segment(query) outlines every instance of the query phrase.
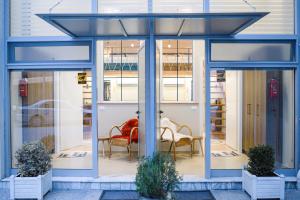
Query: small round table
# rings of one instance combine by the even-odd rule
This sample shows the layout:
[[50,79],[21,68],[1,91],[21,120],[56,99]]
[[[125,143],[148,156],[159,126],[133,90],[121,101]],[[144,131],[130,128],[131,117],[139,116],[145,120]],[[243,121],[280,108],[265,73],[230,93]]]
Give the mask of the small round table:
[[194,152],[195,141],[198,141],[200,145],[201,153],[203,157],[204,153],[202,145],[203,136],[193,136],[193,141],[192,139],[193,145],[193,154]]
[[105,156],[105,141],[109,142],[110,138],[108,137],[99,137],[98,140],[98,144],[101,140],[102,144],[102,152],[104,158]]

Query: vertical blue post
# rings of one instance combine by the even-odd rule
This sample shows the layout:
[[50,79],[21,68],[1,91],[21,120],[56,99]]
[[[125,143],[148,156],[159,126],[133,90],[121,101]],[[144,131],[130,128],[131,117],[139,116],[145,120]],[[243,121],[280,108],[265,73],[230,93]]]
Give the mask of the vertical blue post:
[[[300,88],[298,87],[300,83],[300,68],[299,63],[296,69],[295,80],[296,78],[295,85],[295,143],[296,141],[295,148],[295,168],[298,170],[300,170],[300,123]],[[295,13],[294,17],[295,29],[295,35],[296,33],[298,39],[295,48],[297,48],[298,52],[297,57],[298,55],[298,63],[300,59],[299,57],[300,53],[299,52],[300,48],[299,44],[300,34],[300,18],[299,20],[300,14],[300,5],[299,1],[295,1]]]
[[205,61],[206,65],[205,74],[205,178],[210,178],[211,174],[211,142],[210,144],[211,138],[211,133],[210,114],[210,70],[209,61],[210,57],[209,40],[205,40],[205,50],[206,54]]
[[152,156],[155,151],[156,147],[156,55],[156,44],[154,35],[153,30],[154,32],[154,24],[151,18],[149,24],[150,34],[145,43],[146,52],[145,79],[145,111],[146,109],[145,116],[145,139],[146,143],[145,152],[145,156]]
[[94,177],[98,177],[99,168],[98,163],[99,163],[98,160],[98,108],[97,103],[98,97],[97,92],[97,76],[96,57],[96,49],[97,51],[96,44],[96,40],[93,40],[92,43],[92,50],[91,55],[92,53],[92,59],[93,65],[91,70],[92,76],[92,149],[93,175]]
[[0,178],[3,178],[5,173],[4,174],[5,166],[5,151],[4,144],[5,146],[4,137],[4,88],[4,81],[5,61],[5,25],[4,8],[5,6],[4,1],[6,0],[0,0],[0,26],[1,24],[0,31],[0,98],[1,102],[0,107]]
[[153,0],[148,0],[148,13],[153,13]]
[[209,13],[210,11],[210,0],[204,0],[203,3],[203,12],[205,13]]
[[[98,13],[98,0],[93,0],[92,1],[91,8],[91,12],[94,13]],[[100,1],[102,0],[99,0]]]

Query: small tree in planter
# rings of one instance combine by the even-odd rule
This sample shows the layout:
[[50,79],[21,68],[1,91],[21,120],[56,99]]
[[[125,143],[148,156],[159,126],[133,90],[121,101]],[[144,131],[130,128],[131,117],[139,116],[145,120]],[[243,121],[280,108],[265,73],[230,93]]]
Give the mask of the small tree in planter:
[[274,154],[272,147],[265,145],[260,145],[250,149],[248,154],[249,160],[248,167],[244,170],[242,175],[243,181],[242,185],[243,189],[250,195],[252,199],[277,198],[284,199],[285,181],[283,175],[277,175],[274,171],[275,167],[274,166],[275,161]]
[[136,177],[136,182],[137,190],[140,195],[140,199],[173,199],[173,194],[174,190],[178,188],[178,184],[182,178],[178,174],[175,167],[175,163],[173,159],[168,155],[164,155],[159,153],[155,153],[153,157],[144,158],[140,160]]
[[52,180],[51,161],[51,157],[43,143],[39,142],[34,142],[23,145],[22,148],[17,151],[15,156],[17,161],[16,166],[18,168],[18,172],[17,176],[10,176],[10,199],[20,198],[25,199],[30,199],[35,198],[41,200],[48,191],[52,189]]

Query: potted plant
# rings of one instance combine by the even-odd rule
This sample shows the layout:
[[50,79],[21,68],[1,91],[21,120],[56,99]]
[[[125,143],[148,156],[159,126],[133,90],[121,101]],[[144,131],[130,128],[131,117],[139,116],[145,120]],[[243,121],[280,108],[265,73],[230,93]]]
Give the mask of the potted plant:
[[39,142],[34,142],[32,143],[24,144],[21,149],[16,152],[15,157],[17,161],[16,166],[18,169],[18,173],[15,177],[13,174],[10,178],[10,199],[16,199],[20,198],[25,199],[30,199],[34,198],[39,200],[43,199],[43,197],[48,191],[52,190],[52,180],[51,161],[51,157],[49,153],[43,143]]
[[139,161],[139,165],[137,170],[136,181],[137,190],[140,195],[140,199],[174,199],[174,190],[178,188],[178,184],[182,178],[178,174],[175,167],[175,163],[171,156],[159,153],[155,153],[152,157],[143,158]]
[[251,199],[260,199],[277,198],[284,199],[285,183],[285,179],[283,175],[279,175],[274,172],[274,162],[275,164],[274,153],[272,147],[265,145],[259,145],[249,150],[249,160],[248,167],[242,173],[242,187],[251,197]]

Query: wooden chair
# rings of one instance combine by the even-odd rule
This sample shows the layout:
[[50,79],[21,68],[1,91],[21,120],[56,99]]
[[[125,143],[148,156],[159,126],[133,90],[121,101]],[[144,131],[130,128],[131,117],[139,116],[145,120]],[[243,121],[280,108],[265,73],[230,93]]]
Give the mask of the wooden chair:
[[[192,158],[193,150],[193,136],[191,128],[187,125],[181,125],[173,121],[166,117],[165,117],[161,119],[161,127],[160,127],[162,131],[161,136],[160,138],[162,142],[167,142],[165,141],[171,142],[170,149],[169,147],[169,151],[170,153],[173,147],[173,156],[175,161],[176,159],[176,147],[187,146],[189,145],[191,149],[190,154]],[[185,128],[188,130],[189,134],[190,135],[188,135],[181,133],[182,129],[184,129]]]
[[[138,119],[135,118],[125,121],[123,124],[114,126],[111,129],[109,133],[109,157],[111,157],[112,153],[112,146],[115,146],[126,147],[129,154],[129,160],[131,160],[131,156],[132,150],[131,152],[132,144],[134,143],[138,143]],[[119,133],[115,135],[113,135],[113,132],[115,130]]]

